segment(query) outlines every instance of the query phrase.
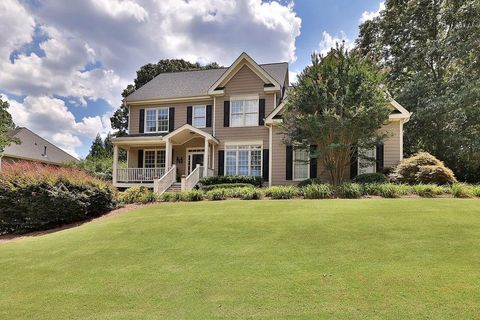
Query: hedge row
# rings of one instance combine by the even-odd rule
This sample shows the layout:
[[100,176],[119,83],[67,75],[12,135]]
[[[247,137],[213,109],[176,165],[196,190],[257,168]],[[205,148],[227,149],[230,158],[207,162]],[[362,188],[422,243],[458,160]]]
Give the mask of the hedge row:
[[99,216],[115,208],[116,204],[116,191],[110,183],[91,177],[85,172],[74,169],[62,168],[27,162],[19,162],[14,164],[3,164],[0,176],[0,234],[13,233],[21,233],[52,228],[65,224],[80,221]]
[[164,202],[214,200],[224,200],[230,198],[235,198],[247,200],[253,200],[265,198],[274,199],[290,199],[294,198],[315,199],[330,199],[335,198],[356,199],[364,197],[377,196],[385,198],[396,198],[406,196],[435,197],[444,196],[451,196],[459,198],[463,198],[480,197],[480,186],[476,185],[470,185],[457,183],[450,186],[441,186],[429,184],[423,184],[411,186],[409,185],[388,183],[378,184],[368,184],[346,183],[336,187],[326,184],[311,184],[303,187],[289,186],[275,186],[264,188],[247,187],[229,188],[216,188],[206,191],[198,190],[194,190],[187,192],[156,194],[144,187],[133,187],[120,194],[120,201],[124,203],[139,203]]

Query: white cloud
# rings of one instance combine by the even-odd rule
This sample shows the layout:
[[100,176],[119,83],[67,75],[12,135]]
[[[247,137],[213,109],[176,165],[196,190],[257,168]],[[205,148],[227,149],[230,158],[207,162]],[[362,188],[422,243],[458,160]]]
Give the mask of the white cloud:
[[289,83],[292,84],[296,82],[299,74],[301,73],[298,71],[289,70]]
[[369,20],[371,20],[379,16],[381,11],[385,10],[385,4],[384,2],[380,2],[379,5],[378,10],[374,11],[364,11],[360,19],[360,23],[363,23]]
[[2,0],[0,3],[0,24],[1,28],[0,37],[0,59],[8,58],[13,50],[18,49],[24,44],[29,42],[34,32],[35,22],[32,16],[30,16],[23,6],[15,0]]
[[41,96],[37,97],[27,96],[22,103],[9,99],[4,95],[2,99],[7,100],[10,105],[9,111],[12,115],[14,122],[19,126],[24,126],[57,145],[59,147],[73,155],[77,156],[76,148],[81,147],[81,138],[87,138],[91,140],[99,133],[104,136],[111,130],[109,121],[99,116],[91,117],[85,117],[80,121],[76,121],[74,116],[65,105],[64,101],[59,99],[45,96]]
[[319,45],[319,52],[323,55],[327,54],[330,50],[331,48],[335,48],[337,44],[340,45],[344,42],[345,48],[349,50],[353,48],[354,44],[347,36],[342,30],[339,35],[333,36],[329,33],[327,31],[323,31],[322,35],[322,39]]
[[[215,61],[227,66],[244,50],[260,63],[296,60],[295,41],[300,33],[301,20],[295,13],[293,3],[284,5],[276,1],[263,2],[259,0],[195,0],[189,1],[167,0],[103,0],[69,1],[45,0],[37,2],[21,2],[17,0],[2,0],[0,5],[0,92],[27,97],[21,106],[15,105],[17,122],[45,134],[65,147],[78,149],[79,145],[75,137],[92,136],[93,132],[104,130],[111,111],[76,123],[72,113],[61,100],[52,98],[58,96],[85,106],[89,100],[104,99],[112,105],[112,110],[119,105],[123,88],[132,81],[139,66],[165,58],[182,58],[203,63]],[[32,122],[45,115],[38,110],[40,105],[69,119],[68,125],[59,132],[58,126],[48,127],[52,122]],[[37,32],[42,35],[41,44],[34,43],[34,36]],[[25,47],[33,47],[41,49],[25,51]],[[9,55],[17,49],[12,61]],[[46,101],[54,104],[48,108]]]

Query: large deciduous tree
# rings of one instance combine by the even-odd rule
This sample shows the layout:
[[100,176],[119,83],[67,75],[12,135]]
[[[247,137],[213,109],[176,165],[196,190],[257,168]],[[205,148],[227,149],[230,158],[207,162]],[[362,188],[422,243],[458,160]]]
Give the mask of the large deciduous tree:
[[367,58],[346,50],[341,46],[331,50],[326,56],[314,53],[312,57],[312,64],[306,67],[299,76],[297,82],[288,93],[284,117],[283,128],[289,139],[288,143],[296,143],[303,147],[310,145],[317,145],[317,151],[311,156],[319,159],[328,171],[332,184],[339,184],[346,176],[345,172],[354,158],[357,148],[371,149],[386,136],[378,131],[388,118],[390,112],[386,93],[382,86],[384,77],[381,71]]
[[[122,98],[126,97],[161,73],[197,70],[219,68],[220,66],[214,62],[203,66],[197,62],[198,63],[193,63],[180,59],[163,59],[155,64],[150,63],[142,66],[137,72],[137,76],[134,80],[134,84],[130,84],[122,91]],[[123,105],[119,107],[111,118],[111,122],[112,128],[117,130],[116,136],[120,136],[125,135],[128,127],[128,109]]]
[[474,182],[480,182],[480,0],[385,0],[385,9],[378,17],[361,25],[356,47],[364,54],[376,59],[380,66],[389,70],[387,81],[388,86],[395,99],[413,113],[411,120],[405,127],[405,153],[411,154],[421,151],[428,151],[441,159],[454,170],[459,179]]
[[17,139],[13,138],[8,135],[8,132],[15,128],[15,125],[12,119],[11,115],[8,111],[9,105],[8,101],[3,101],[0,97],[0,156],[5,147],[12,143],[17,143],[21,142]]

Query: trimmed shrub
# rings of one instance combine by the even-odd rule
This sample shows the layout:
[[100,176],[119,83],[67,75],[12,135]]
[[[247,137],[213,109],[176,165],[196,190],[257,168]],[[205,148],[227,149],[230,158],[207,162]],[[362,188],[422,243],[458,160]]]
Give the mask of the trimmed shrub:
[[334,192],[331,186],[332,185],[324,184],[309,184],[311,185],[307,185],[302,189],[304,198],[307,199],[326,199],[331,198],[334,194]]
[[386,183],[389,181],[387,176],[385,174],[381,173],[369,173],[365,174],[361,174],[357,176],[353,179],[353,182],[362,184],[373,183]]
[[266,188],[264,191],[264,195],[271,198],[272,199],[276,200],[283,199],[290,199],[297,196],[301,195],[302,193],[298,187],[290,186],[273,186]]
[[416,154],[412,157],[402,160],[390,176],[392,180],[399,183],[416,184],[434,184],[438,185],[451,184],[457,182],[453,172],[443,164],[444,163],[428,153],[424,152]]
[[344,183],[336,188],[336,193],[338,197],[342,198],[353,199],[357,199],[362,197],[362,189],[361,185],[354,183]]
[[456,183],[451,186],[451,192],[454,197],[459,198],[470,198],[475,196],[475,188],[470,185],[465,184],[461,183]]
[[157,201],[155,193],[154,193],[146,187],[142,186],[136,186],[127,189],[119,194],[119,202],[124,204],[143,203],[148,203]]
[[178,194],[179,198],[183,201],[189,202],[202,201],[204,197],[204,193],[202,191],[198,190],[192,190],[190,191],[179,192]]
[[303,187],[308,185],[317,184],[321,184],[323,183],[320,178],[311,178],[302,181],[298,183],[298,187]]
[[7,163],[3,164],[0,176],[0,234],[11,233],[20,233],[57,227],[64,224],[81,221],[102,215],[116,207],[116,189],[108,182],[99,180],[82,171],[76,169],[50,166],[29,162],[18,162],[13,164]]
[[205,177],[200,180],[199,183],[202,187],[210,185],[227,184],[232,184],[236,183],[249,184],[254,186],[261,187],[263,183],[262,177],[252,176],[208,176],[210,177]]
[[262,197],[262,192],[259,190],[255,188],[246,188],[242,190],[241,194],[240,199],[245,200],[260,200]]
[[442,186],[440,186],[433,184],[417,184],[419,185],[415,185],[412,187],[414,192],[421,197],[425,197],[428,198],[437,196],[445,194],[448,194],[450,190]]
[[238,188],[249,187],[253,187],[253,185],[252,184],[242,183],[226,183],[224,184],[218,184],[201,186],[200,189],[206,192],[207,191],[208,191],[219,188],[226,189]]
[[164,193],[157,197],[157,200],[161,202],[173,202],[180,201],[180,194],[173,192],[164,192]]
[[215,190],[211,190],[206,193],[206,196],[209,200],[213,201],[226,200],[225,189],[213,189]]

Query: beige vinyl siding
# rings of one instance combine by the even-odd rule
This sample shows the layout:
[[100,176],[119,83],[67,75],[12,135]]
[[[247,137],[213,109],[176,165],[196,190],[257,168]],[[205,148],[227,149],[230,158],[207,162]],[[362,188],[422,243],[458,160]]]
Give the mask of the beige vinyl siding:
[[[187,123],[187,107],[197,105],[213,105],[213,100],[202,101],[198,101],[178,103],[164,104],[157,105],[139,106],[130,106],[130,129],[129,134],[139,134],[139,117],[140,109],[143,109],[159,107],[175,107],[175,116],[174,125],[175,129],[180,127]],[[207,128],[200,128],[204,131],[211,134],[212,132],[212,127]],[[213,123],[213,114],[212,116],[212,125]]]
[[268,148],[268,128],[264,126],[236,127],[224,127],[224,101],[229,101],[231,96],[236,95],[245,95],[258,94],[260,99],[265,99],[265,115],[267,115],[274,109],[274,93],[264,94],[264,82],[247,66],[243,66],[232,78],[226,85],[224,90],[225,96],[216,98],[215,117],[216,130],[215,137],[220,140],[220,148],[223,149],[225,142],[240,141],[262,141],[264,148]]
[[402,131],[401,127],[404,125],[399,121],[391,121],[380,130],[384,132],[386,131],[389,132],[393,135],[384,141],[384,167],[387,168],[396,166],[400,162],[402,158],[402,139],[401,137]]
[[220,145],[215,149],[215,173],[218,174],[218,150],[224,150],[225,143],[246,142],[261,142],[264,149],[268,149],[269,129],[263,125],[259,126],[239,127],[224,127],[224,101],[229,101],[231,96],[238,95],[247,95],[258,94],[260,99],[265,99],[265,117],[274,109],[274,93],[264,93],[264,83],[248,66],[244,65],[230,80],[225,86],[224,91],[224,96],[216,98],[215,115],[215,123],[216,127],[215,137],[220,141]]

